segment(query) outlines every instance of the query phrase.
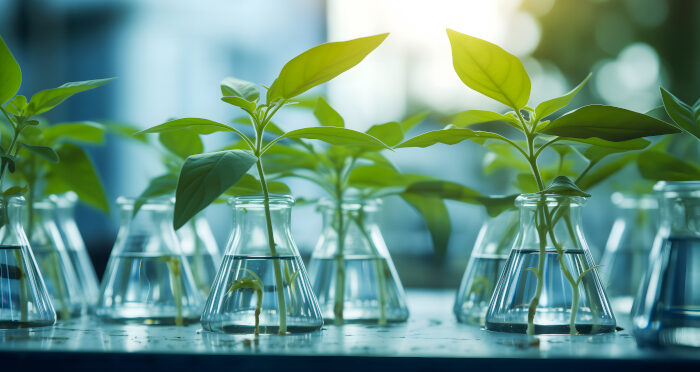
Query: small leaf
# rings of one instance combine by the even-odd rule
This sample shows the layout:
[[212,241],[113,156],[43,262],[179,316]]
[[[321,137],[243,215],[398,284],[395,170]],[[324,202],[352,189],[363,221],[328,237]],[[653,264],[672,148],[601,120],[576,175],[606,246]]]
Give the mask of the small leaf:
[[313,112],[314,115],[322,126],[344,127],[344,120],[339,113],[332,108],[323,97],[319,97]]
[[167,132],[159,133],[159,141],[163,146],[174,154],[184,159],[191,155],[199,154],[203,152],[204,148],[202,141],[197,133],[190,129],[185,129],[175,132]]
[[475,124],[494,121],[498,121],[505,122],[517,128],[521,128],[519,122],[511,117],[491,111],[479,110],[467,110],[456,115],[451,121],[456,127],[461,128]]
[[[262,188],[259,180],[249,174],[245,174],[235,185],[227,189],[224,194],[233,196],[262,194]],[[267,181],[268,192],[276,194],[289,194],[290,190],[288,186],[281,182]]]
[[464,84],[473,89],[515,110],[519,110],[528,104],[531,86],[530,79],[521,62],[517,57],[507,52],[498,46],[483,40],[448,29],[447,33],[451,44],[454,69]]
[[661,88],[661,94],[665,109],[670,117],[676,124],[678,128],[700,140],[700,105],[691,106],[685,103],[663,88]]
[[427,118],[430,113],[429,111],[423,111],[418,113],[407,118],[400,122],[400,125],[404,134],[408,133],[411,129],[421,122]]
[[109,78],[107,79],[103,79],[84,81],[66,83],[57,88],[54,88],[41,91],[33,95],[28,105],[26,116],[38,115],[50,110],[61,103],[68,98],[75,94],[96,88],[105,84],[115,79],[116,78]]
[[448,243],[451,232],[451,225],[448,211],[443,200],[436,197],[426,197],[415,194],[401,194],[401,197],[410,205],[420,213],[426,223],[431,236],[435,253],[440,260],[446,255]]
[[390,148],[379,140],[368,134],[344,128],[336,127],[309,127],[295,130],[288,132],[272,141],[265,147],[268,148],[281,139],[313,139],[322,141],[333,145],[352,146],[358,146],[377,149]]
[[178,229],[194,216],[218,198],[226,190],[237,183],[258,159],[250,152],[242,150],[230,150],[189,156],[183,165],[176,190],[176,200],[174,214],[174,229]]
[[593,187],[599,184],[608,178],[617,173],[623,168],[637,159],[639,154],[635,153],[631,153],[615,159],[596,166],[593,170],[584,175],[577,183],[582,190],[589,190]]
[[16,169],[15,157],[11,155],[7,154],[1,154],[0,157],[2,160],[2,166],[6,166],[4,165],[7,164],[8,170],[12,173],[14,173]]
[[557,176],[549,186],[539,193],[547,195],[560,195],[573,196],[590,197],[590,195],[581,190],[576,184],[567,177],[563,176]]
[[268,90],[267,99],[268,104],[284,99],[290,99],[314,87],[330,80],[361,62],[365,57],[382,43],[389,34],[382,34],[341,42],[325,43],[310,49],[289,61],[282,69],[279,75]]
[[154,197],[174,194],[178,181],[178,176],[171,174],[165,174],[151,179],[146,189],[139,195],[134,204],[133,214],[134,216],[147,200]]
[[52,144],[62,140],[68,140],[94,144],[103,144],[105,129],[100,123],[86,121],[85,122],[63,123],[45,127],[42,132],[44,139],[47,143]]
[[22,78],[21,70],[19,65],[13,56],[2,37],[0,37],[0,106],[1,106],[14,97],[19,90],[21,84]]
[[86,153],[79,146],[68,143],[63,143],[56,149],[61,162],[51,165],[47,176],[45,194],[61,194],[70,191],[76,192],[81,200],[86,203],[105,212],[109,212],[109,204],[105,195],[103,187],[94,166]]
[[643,177],[652,180],[679,181],[689,181],[700,180],[700,166],[691,161],[685,161],[674,157],[665,152],[654,150],[648,150],[640,154],[637,163],[640,172]]
[[21,95],[17,95],[11,100],[10,100],[5,108],[8,112],[14,115],[21,116],[26,108],[27,106],[27,100],[25,96]]
[[477,143],[482,144],[491,139],[495,139],[508,142],[506,138],[497,133],[482,131],[475,131],[464,128],[447,127],[444,129],[427,132],[407,140],[394,147],[396,148],[415,147],[425,148],[438,143],[451,145],[459,143],[466,140],[470,140]]
[[0,194],[4,196],[9,196],[20,195],[25,194],[28,190],[27,186],[19,186],[15,185],[5,190]]
[[235,77],[227,77],[220,84],[222,96],[237,97],[249,102],[254,103],[258,101],[260,95],[260,91],[257,85],[254,83],[234,78]]
[[238,107],[242,109],[252,115],[253,115],[257,106],[255,102],[249,101],[243,98],[234,96],[225,96],[221,98],[222,101]]
[[403,140],[403,131],[399,123],[395,122],[391,122],[387,123],[374,125],[367,130],[366,133],[378,139],[384,143],[389,146],[395,146]]
[[19,144],[24,148],[30,152],[47,160],[54,163],[59,163],[59,157],[55,150],[54,151],[51,147],[43,146],[30,145],[20,142]]
[[543,119],[569,104],[575,96],[587,82],[591,76],[590,72],[586,78],[573,89],[569,92],[562,96],[551,99],[540,103],[535,109],[535,115],[537,119]]
[[135,135],[146,133],[162,133],[180,130],[183,129],[189,129],[200,135],[204,135],[222,131],[227,131],[238,132],[237,130],[227,125],[206,119],[196,118],[185,118],[181,119],[176,119],[135,133]]

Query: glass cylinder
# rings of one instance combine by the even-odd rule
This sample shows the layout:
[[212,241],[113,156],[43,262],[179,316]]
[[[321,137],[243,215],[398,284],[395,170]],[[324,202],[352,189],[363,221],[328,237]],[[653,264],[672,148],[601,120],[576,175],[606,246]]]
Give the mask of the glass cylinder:
[[575,196],[524,194],[515,199],[520,211],[520,225],[517,237],[496,287],[487,312],[485,323],[487,330],[533,334],[590,334],[614,331],[616,325],[615,318],[598,275],[581,227],[581,210],[586,198]]
[[345,200],[341,204],[328,200],[323,200],[318,204],[323,220],[323,229],[310,261],[309,270],[312,286],[318,299],[324,319],[339,324],[346,322],[355,323],[373,323],[383,325],[388,323],[405,321],[409,315],[403,288],[377,222],[377,213],[381,204],[380,200]]
[[615,313],[630,314],[632,303],[647,268],[648,258],[657,228],[657,221],[658,201],[653,195],[642,195],[624,194],[617,192],[612,194],[611,199],[619,213],[613,225],[606,244],[599,271]]
[[182,253],[173,226],[173,202],[171,198],[149,198],[134,215],[134,200],[121,197],[117,201],[121,216],[121,225],[101,285],[101,291],[95,311],[96,315],[108,322],[174,325],[182,325],[198,322],[201,310],[202,298],[194,282],[189,265]]
[[659,182],[654,188],[660,196],[661,223],[653,245],[648,271],[637,295],[633,312],[634,335],[639,345],[646,346],[675,346],[700,347],[700,181],[687,182]]
[[512,209],[503,212],[495,217],[487,219],[481,227],[473,248],[464,274],[456,296],[453,310],[455,315],[460,322],[478,325],[483,325],[489,304],[503,267],[508,257],[518,229],[518,210]]
[[99,282],[92,262],[90,258],[84,242],[75,220],[75,207],[78,200],[77,194],[73,192],[69,192],[61,195],[52,195],[48,198],[56,204],[56,224],[63,241],[69,257],[74,269],[78,280],[78,284],[83,294],[84,299],[88,308],[93,307],[96,302],[99,295]]
[[291,208],[295,200],[290,195],[270,195],[268,210],[265,206],[265,200],[261,195],[234,197],[229,202],[234,208],[234,226],[228,242],[223,262],[217,274],[203,312],[201,322],[205,330],[219,332],[256,334],[260,333],[277,334],[311,332],[321,328],[323,321],[317,300],[312,291],[305,268],[291,234]]
[[28,237],[34,254],[59,320],[65,320],[82,315],[86,307],[86,301],[73,264],[58,227],[56,216],[56,205],[48,197],[33,203],[34,207],[32,211],[26,208]]
[[56,322],[56,315],[37,264],[24,231],[22,221],[22,208],[25,202],[22,196],[0,196],[0,329],[23,328],[29,327],[50,326]]
[[207,220],[199,215],[197,215],[176,231],[182,251],[189,264],[196,285],[203,297],[207,297],[221,261],[221,256],[215,239]]

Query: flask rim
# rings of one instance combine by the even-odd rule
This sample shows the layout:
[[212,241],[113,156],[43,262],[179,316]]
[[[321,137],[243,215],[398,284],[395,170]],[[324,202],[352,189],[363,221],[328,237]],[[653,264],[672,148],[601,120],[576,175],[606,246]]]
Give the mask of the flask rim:
[[121,209],[132,210],[134,206],[137,201],[144,201],[140,209],[157,209],[172,208],[175,202],[175,198],[171,196],[162,196],[145,198],[121,196],[117,198],[116,203]]
[[[230,197],[227,201],[228,204],[234,207],[245,206],[245,207],[254,208],[258,207],[263,208],[265,199],[264,194],[255,194],[253,195],[242,195]],[[275,207],[279,208],[284,207],[292,207],[295,203],[295,198],[290,194],[271,194],[269,196],[269,203],[270,207]]]
[[[382,200],[379,198],[373,198],[365,199],[357,197],[344,197],[342,201],[342,209],[348,211],[356,211],[361,209],[365,211],[377,211],[382,204]],[[336,208],[337,201],[330,198],[322,198],[317,203],[317,207],[320,211],[324,211]]]
[[642,194],[622,192],[617,191],[611,194],[611,200],[618,208],[627,209],[631,209],[654,210],[658,209],[658,199],[655,195],[647,193]]
[[69,191],[61,194],[51,194],[46,197],[51,200],[58,208],[70,208],[74,207],[77,203],[79,199],[78,195],[73,191]]
[[544,202],[548,206],[556,206],[562,204],[566,204],[576,206],[580,206],[585,204],[588,198],[581,196],[561,195],[553,194],[527,193],[518,195],[515,200],[515,204],[517,207],[530,206],[536,206],[540,205]]
[[669,198],[670,197],[700,197],[700,181],[658,181],[653,188],[654,192],[661,197]]

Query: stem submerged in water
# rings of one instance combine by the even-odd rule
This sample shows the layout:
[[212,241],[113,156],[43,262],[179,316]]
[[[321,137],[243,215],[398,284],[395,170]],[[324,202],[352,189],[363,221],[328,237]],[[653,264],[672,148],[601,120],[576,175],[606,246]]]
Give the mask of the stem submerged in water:
[[342,191],[339,183],[336,188],[337,195],[336,202],[336,210],[337,234],[338,242],[337,251],[335,256],[336,262],[336,280],[334,304],[334,309],[335,325],[342,325],[344,322],[344,316],[345,284],[345,271],[344,248],[345,234],[343,210],[342,209]]

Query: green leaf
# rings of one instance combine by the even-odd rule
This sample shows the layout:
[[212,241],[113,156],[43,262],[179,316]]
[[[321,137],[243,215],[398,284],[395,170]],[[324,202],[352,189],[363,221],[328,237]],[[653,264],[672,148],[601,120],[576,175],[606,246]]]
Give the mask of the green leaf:
[[567,177],[563,176],[559,176],[554,179],[552,183],[539,193],[547,195],[560,195],[573,196],[590,197],[590,195],[581,190],[574,182]]
[[525,159],[520,153],[516,153],[513,147],[508,143],[490,143],[485,146],[491,151],[485,155],[483,159],[484,174],[488,175],[499,169],[515,170],[523,172],[529,172],[531,168],[530,164]]
[[444,257],[446,253],[450,234],[451,234],[451,225],[448,211],[443,200],[436,197],[426,197],[415,194],[401,194],[401,197],[410,205],[419,212],[425,221],[431,236],[435,253],[440,259]]
[[573,89],[569,92],[562,96],[551,99],[540,103],[535,109],[535,115],[537,119],[542,119],[554,113],[560,109],[566,106],[571,102],[574,97],[581,89],[584,86],[591,76],[590,72],[586,78]]
[[54,88],[41,91],[33,95],[27,108],[26,116],[38,115],[50,110],[61,103],[68,98],[75,94],[96,88],[105,84],[115,79],[116,78],[110,78],[106,79],[102,79],[76,82],[71,82],[64,84],[57,88]]
[[176,119],[135,133],[136,135],[146,133],[162,133],[181,130],[184,129],[189,129],[200,135],[204,135],[222,131],[230,131],[237,132],[235,129],[227,125],[206,119],[198,118],[185,118],[181,119]]
[[191,155],[203,153],[204,147],[202,141],[197,133],[190,129],[184,129],[176,132],[165,132],[159,133],[159,141],[163,146],[174,154],[184,159]]
[[388,167],[381,165],[364,165],[353,168],[348,177],[348,185],[355,188],[360,189],[372,188],[376,189],[380,188],[400,186],[402,191],[405,189],[406,183],[401,174],[393,168]]
[[361,132],[339,127],[309,127],[295,130],[288,132],[272,141],[267,145],[266,150],[281,139],[316,139],[333,145],[354,146],[358,146],[377,149],[391,148],[373,136]]
[[378,139],[384,143],[389,146],[395,146],[403,140],[403,131],[399,123],[395,122],[391,122],[387,123],[374,125],[367,130],[366,133]]
[[339,113],[332,108],[323,97],[319,97],[313,112],[314,115],[322,126],[344,127],[344,120]]
[[256,102],[249,101],[245,99],[240,97],[230,96],[223,96],[221,100],[232,105],[240,108],[252,115],[253,115],[257,106]]
[[637,159],[640,154],[633,153],[631,154],[627,154],[611,161],[606,162],[597,166],[591,171],[584,175],[577,183],[582,190],[588,190],[597,185],[618,172],[623,168]]
[[141,129],[137,127],[130,124],[118,122],[109,121],[105,122],[106,126],[106,130],[110,133],[113,133],[117,135],[122,136],[130,140],[136,140],[145,144],[149,143],[148,139],[146,135],[140,132]]
[[71,191],[76,192],[81,200],[87,204],[105,212],[109,212],[109,204],[105,195],[101,182],[93,165],[87,154],[78,146],[70,143],[66,143],[61,145],[57,148],[57,152],[60,159],[60,163],[52,164],[47,175],[46,194],[59,194]]
[[[242,178],[233,186],[227,189],[224,194],[233,196],[262,194],[262,190],[260,181],[250,174],[244,174]],[[271,181],[267,181],[268,192],[279,194],[289,194],[290,190],[288,186],[281,182]]]
[[521,62],[518,58],[496,45],[480,39],[447,29],[447,33],[451,44],[454,69],[464,84],[478,92],[483,94],[516,110],[520,109],[527,105],[529,98],[531,86],[530,79]]
[[21,116],[26,108],[27,106],[27,100],[25,96],[21,95],[16,95],[13,99],[9,101],[5,108],[5,110],[14,115]]
[[665,152],[654,150],[649,150],[640,154],[637,161],[638,169],[643,177],[652,180],[679,181],[689,181],[700,180],[700,166],[691,161],[685,161],[674,157]]
[[0,154],[0,157],[2,162],[2,166],[8,165],[7,166],[10,173],[14,173],[16,168],[16,159],[14,156],[7,154]]
[[475,124],[494,121],[498,121],[505,122],[517,128],[521,128],[519,122],[511,117],[491,111],[479,110],[467,110],[455,115],[451,122],[453,124],[457,127],[461,128]]
[[28,190],[27,186],[19,186],[15,185],[1,192],[0,195],[7,196],[21,195],[27,192]]
[[175,192],[178,181],[178,176],[173,174],[165,174],[151,179],[146,189],[139,195],[134,204],[133,215],[135,215],[144,203],[150,198],[166,195],[170,195]]
[[176,200],[174,212],[174,229],[178,229],[194,216],[218,198],[226,190],[238,182],[258,159],[250,152],[242,150],[230,150],[224,151],[194,155],[187,158],[182,168],[176,191]]
[[18,91],[20,87],[22,79],[20,67],[2,37],[0,37],[0,107],[13,98]]
[[644,137],[675,133],[680,132],[676,128],[669,124],[655,118],[639,113],[617,107],[601,105],[588,105],[568,113],[551,122],[538,131],[545,134],[567,137],[582,138],[597,137],[609,141],[621,141]]
[[495,139],[508,142],[506,138],[496,133],[481,131],[475,131],[464,128],[447,127],[444,129],[427,132],[407,140],[394,147],[396,148],[417,147],[425,148],[438,143],[451,145],[459,143],[466,140],[470,140],[475,142],[481,144],[490,139]]
[[[591,146],[590,146],[582,152],[582,155],[590,161],[595,163],[612,154],[623,152],[639,150],[646,148],[651,142],[645,139],[641,138],[625,141],[615,142],[600,140],[596,138],[589,138]],[[618,144],[623,146],[615,146],[610,144]]]
[[279,75],[268,90],[267,99],[268,104],[284,99],[290,99],[314,87],[330,80],[359,63],[371,52],[381,44],[388,35],[387,33],[341,42],[326,43],[310,49],[289,61],[282,69]]
[[700,105],[691,106],[685,103],[663,88],[661,88],[661,94],[665,109],[672,120],[676,123],[678,128],[687,133],[694,136],[700,140]]
[[105,128],[100,124],[95,122],[85,121],[86,122],[63,123],[45,127],[42,132],[44,139],[47,143],[52,144],[62,140],[70,140],[84,143],[97,144],[103,143],[104,139]]
[[411,129],[428,117],[430,113],[429,111],[423,111],[418,113],[407,118],[400,122],[400,125],[404,134],[408,133]]
[[249,102],[254,103],[258,101],[260,95],[260,91],[257,85],[254,83],[242,80],[232,77],[227,77],[220,83],[221,91],[223,96],[237,97]]
[[24,148],[30,152],[53,163],[59,163],[59,157],[55,150],[50,147],[44,146],[30,145],[20,142],[19,144]]

